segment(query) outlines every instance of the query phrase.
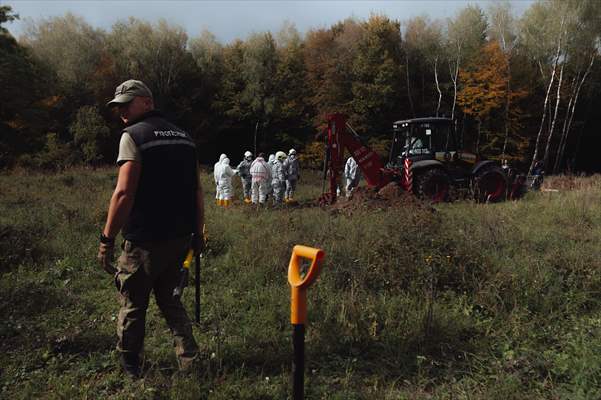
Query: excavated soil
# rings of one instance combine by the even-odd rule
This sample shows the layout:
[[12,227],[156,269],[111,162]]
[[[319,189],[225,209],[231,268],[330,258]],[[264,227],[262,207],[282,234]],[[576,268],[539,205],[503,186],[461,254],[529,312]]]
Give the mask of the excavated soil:
[[[270,209],[296,209],[321,207],[330,212],[336,214],[352,215],[355,211],[393,209],[404,210],[410,208],[433,212],[437,211],[429,203],[422,201],[412,194],[405,191],[395,182],[391,182],[376,192],[374,188],[362,187],[357,188],[350,199],[343,196],[338,197],[337,202],[332,205],[325,205],[319,200],[310,201],[291,204],[283,204],[277,207],[271,206],[264,207]],[[257,206],[244,207],[249,212],[253,212],[257,210]]]
[[356,211],[364,210],[383,209],[395,209],[418,208],[430,210],[434,210],[432,207],[416,198],[415,196],[401,189],[397,183],[391,182],[378,191],[364,187],[357,188],[350,200],[344,197],[340,197],[336,203],[328,208],[333,212],[345,214],[349,215]]

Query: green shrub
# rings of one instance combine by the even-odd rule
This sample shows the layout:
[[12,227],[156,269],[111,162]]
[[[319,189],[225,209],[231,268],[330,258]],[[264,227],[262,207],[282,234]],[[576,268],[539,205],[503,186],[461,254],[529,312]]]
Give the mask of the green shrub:
[[102,149],[110,134],[110,130],[100,114],[97,106],[83,106],[78,110],[74,120],[70,126],[69,130],[73,138],[74,144],[81,153],[83,162],[87,164],[95,164],[103,160]]

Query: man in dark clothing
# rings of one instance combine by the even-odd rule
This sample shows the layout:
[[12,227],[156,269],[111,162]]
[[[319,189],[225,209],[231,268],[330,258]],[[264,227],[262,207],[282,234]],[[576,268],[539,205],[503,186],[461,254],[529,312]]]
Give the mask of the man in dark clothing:
[[[140,377],[145,329],[145,318],[151,292],[154,291],[156,302],[173,335],[176,355],[180,369],[187,369],[198,355],[198,347],[193,337],[191,322],[179,298],[172,295],[179,280],[179,269],[190,246],[198,253],[204,246],[201,233],[204,222],[204,200],[199,178],[195,144],[186,132],[164,119],[154,108],[152,93],[143,82],[129,79],[117,87],[114,98],[106,106],[118,107],[120,117],[125,125],[121,138],[117,163],[119,167],[118,181],[110,202],[106,224],[101,236],[98,258],[103,268],[114,276],[121,303],[117,326],[118,339],[117,348],[124,371],[134,377]],[[123,250],[115,269],[112,265],[115,237],[122,230]]]

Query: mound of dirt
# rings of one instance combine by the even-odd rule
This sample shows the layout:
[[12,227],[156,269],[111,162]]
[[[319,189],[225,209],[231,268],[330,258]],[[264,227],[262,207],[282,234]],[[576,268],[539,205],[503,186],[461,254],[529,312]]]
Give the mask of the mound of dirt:
[[352,214],[354,211],[370,209],[405,209],[409,207],[416,208],[422,208],[432,210],[432,208],[418,199],[413,195],[404,191],[397,183],[391,182],[378,191],[365,187],[357,188],[350,199],[341,196],[336,203],[330,207],[331,212],[342,213],[348,215]]
[[377,195],[382,198],[388,200],[394,200],[402,197],[408,193],[403,191],[399,185],[393,182],[392,182],[381,188],[377,193]]

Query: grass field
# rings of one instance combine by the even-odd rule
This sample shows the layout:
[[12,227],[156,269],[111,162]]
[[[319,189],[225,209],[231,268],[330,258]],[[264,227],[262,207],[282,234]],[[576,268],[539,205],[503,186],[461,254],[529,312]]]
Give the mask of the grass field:
[[[213,205],[214,190],[206,174],[207,210],[210,249],[202,264],[202,323],[193,330],[203,352],[199,369],[189,373],[178,373],[167,327],[152,300],[147,322],[145,379],[133,382],[121,374],[114,349],[116,339],[117,293],[111,278],[95,263],[99,235],[116,177],[115,169],[76,170],[55,174],[16,172],[0,175],[0,399],[56,398],[175,399],[283,399],[290,396],[292,344],[286,271],[292,247],[297,243],[322,248],[327,253],[320,279],[309,292],[309,324],[307,330],[306,394],[312,399],[601,399],[601,177],[548,179],[547,183],[560,192],[529,193],[522,201],[487,205],[462,202],[425,207],[357,209],[350,215],[312,207],[256,210],[240,204],[226,210]],[[303,203],[318,196],[322,186],[316,175],[305,174],[297,198]],[[193,289],[189,287],[184,299],[190,314],[193,310]]]

